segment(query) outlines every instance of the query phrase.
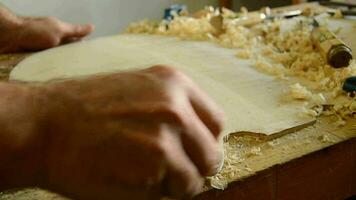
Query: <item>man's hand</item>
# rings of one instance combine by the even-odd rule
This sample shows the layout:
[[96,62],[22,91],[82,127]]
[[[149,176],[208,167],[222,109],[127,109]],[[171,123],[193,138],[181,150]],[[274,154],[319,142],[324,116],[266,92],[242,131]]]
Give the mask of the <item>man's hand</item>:
[[63,22],[55,18],[49,17],[41,17],[37,18],[29,17],[22,17],[12,14],[11,12],[0,7],[0,29],[1,33],[0,38],[0,53],[11,53],[23,51],[32,51],[41,50],[57,46],[62,44],[79,40],[92,32],[94,28],[93,25],[74,25]]
[[217,172],[222,158],[218,147],[217,138],[222,128],[223,113],[188,77],[172,68],[157,66],[145,70],[98,76],[87,79],[59,82],[42,87],[37,90],[36,94],[41,94],[33,98],[41,102],[36,115],[40,116],[41,138],[36,133],[39,148],[44,154],[37,167],[42,170],[40,174],[41,178],[36,178],[43,187],[79,199],[156,199],[161,196],[180,197],[190,196],[196,193],[201,189],[203,177]]
[[93,25],[74,25],[67,23],[61,21],[55,18],[49,17],[43,18],[24,18],[22,23],[18,30],[18,34],[16,40],[13,40],[14,44],[10,50],[10,51],[33,50],[40,50],[55,47],[59,45],[79,40],[92,32],[94,28]]

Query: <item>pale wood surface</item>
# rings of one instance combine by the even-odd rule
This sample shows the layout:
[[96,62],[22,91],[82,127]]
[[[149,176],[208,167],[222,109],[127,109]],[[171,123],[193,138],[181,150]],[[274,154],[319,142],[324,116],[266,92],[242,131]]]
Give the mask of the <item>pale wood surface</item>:
[[[249,136],[234,136],[230,137],[226,144],[226,148],[235,149],[231,154],[237,153],[241,161],[235,164],[236,171],[232,172],[229,181],[237,181],[251,176],[263,170],[279,164],[281,164],[308,154],[350,139],[356,137],[356,132],[355,121],[349,121],[347,126],[340,128],[334,126],[331,119],[319,119],[317,124],[307,129],[304,129],[295,133],[283,136],[269,141],[265,141]],[[51,200],[55,199],[62,200],[63,198],[55,194],[36,189],[28,189],[24,190],[14,191],[8,193],[0,194],[0,199],[13,200],[25,200],[36,199]],[[12,55],[8,56],[0,56],[0,66],[6,70],[1,72],[2,77],[6,78],[13,65],[24,57],[24,55]],[[257,155],[251,154],[251,149],[256,147],[261,148],[261,154]]]
[[[233,166],[237,169],[231,174],[230,182],[237,181],[250,177],[262,170],[290,161],[303,156],[337,144],[343,141],[349,140],[352,138],[356,138],[356,120],[348,121],[348,124],[344,127],[340,128],[333,125],[333,119],[319,119],[315,125],[307,129],[301,130],[292,134],[287,135],[268,141],[264,141],[259,138],[256,138],[248,136],[232,136],[226,143],[227,148],[235,149],[239,156],[240,160],[245,162],[238,162]],[[53,200],[63,200],[64,198],[48,192],[36,189],[26,189],[0,194],[0,199],[13,200],[30,200],[34,199]],[[8,74],[11,69],[13,64],[23,57],[23,55],[0,56],[0,69],[1,80],[7,80]],[[261,154],[257,155],[251,153],[251,149],[255,147],[261,147]]]
[[70,78],[103,73],[109,73],[127,70],[140,69],[160,64],[174,67],[184,72],[216,101],[225,111],[226,119],[224,135],[231,133],[251,133],[269,135],[276,134],[300,127],[313,123],[315,118],[302,114],[303,102],[293,101],[284,102],[282,98],[288,90],[290,82],[276,79],[268,75],[263,74],[252,67],[253,61],[238,59],[235,55],[237,50],[224,48],[208,42],[184,41],[172,37],[145,35],[134,35],[128,34],[109,37],[69,45],[43,52],[30,57],[21,62],[13,71],[9,77],[14,80],[29,81],[48,81],[54,79]]

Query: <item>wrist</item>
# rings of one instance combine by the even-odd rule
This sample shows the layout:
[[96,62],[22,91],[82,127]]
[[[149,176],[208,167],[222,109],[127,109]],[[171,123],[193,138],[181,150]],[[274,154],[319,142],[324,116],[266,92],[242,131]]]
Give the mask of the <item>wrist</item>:
[[0,29],[9,29],[16,28],[22,26],[24,22],[24,18],[13,13],[9,10],[7,8],[3,7],[0,6]]
[[0,125],[1,129],[0,136],[0,180],[0,189],[7,189],[17,187],[21,187],[40,186],[45,179],[45,169],[43,159],[46,153],[44,147],[44,133],[42,129],[44,121],[44,111],[42,108],[43,98],[41,94],[42,90],[40,87],[16,84],[0,83],[0,92],[3,96],[0,100]]
[[7,9],[3,7],[0,7],[0,33],[1,31],[0,38],[0,53],[5,53],[12,50],[14,43],[16,43],[20,34],[20,33],[23,28],[25,22],[24,18],[16,15],[12,13]]

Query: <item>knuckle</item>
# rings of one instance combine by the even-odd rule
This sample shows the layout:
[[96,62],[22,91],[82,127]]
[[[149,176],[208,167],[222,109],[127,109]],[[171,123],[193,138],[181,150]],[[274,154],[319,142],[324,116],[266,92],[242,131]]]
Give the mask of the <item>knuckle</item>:
[[54,31],[58,33],[61,33],[62,29],[61,23],[57,18],[51,17],[46,17],[43,19],[48,26],[49,27]]
[[167,144],[163,141],[161,140],[163,139],[157,139],[153,144],[153,149],[157,155],[161,157],[162,158],[166,158],[168,153],[168,148]]
[[149,69],[153,69],[151,70],[161,72],[165,73],[169,73],[175,70],[174,68],[164,65],[156,65],[154,66],[153,66]]
[[55,18],[50,16],[43,18],[43,20],[49,23],[56,23],[59,21]]
[[167,100],[168,102],[163,102],[160,106],[163,112],[166,113],[175,115],[179,113],[179,110],[173,101],[172,103],[171,100],[169,100],[169,97],[165,97],[168,98],[168,100]]
[[180,124],[181,125],[186,124],[186,120],[184,116],[183,109],[182,109],[177,105],[173,102],[169,103],[163,103],[161,107],[163,113],[167,116],[167,119],[170,119],[176,123]]
[[81,31],[82,33],[84,29],[82,28],[84,27],[77,25],[79,26],[74,26],[73,28],[73,32],[77,34],[81,33]]
[[151,70],[156,73],[157,73],[163,77],[165,78],[172,79],[180,78],[184,76],[183,73],[176,69],[175,68],[163,65],[158,65],[151,67]]
[[224,112],[222,112],[218,107],[217,109],[213,107],[210,112],[209,117],[205,120],[208,120],[205,122],[207,126],[210,130],[212,134],[216,137],[217,137],[220,135],[224,128],[225,120],[225,116]]
[[60,43],[60,38],[55,35],[52,35],[48,36],[44,42],[46,46],[50,47],[54,47],[59,45]]
[[222,132],[223,128],[224,128],[225,118],[225,113],[222,111],[220,110],[216,112],[215,117],[216,125],[215,129],[216,127],[216,132],[218,133]]

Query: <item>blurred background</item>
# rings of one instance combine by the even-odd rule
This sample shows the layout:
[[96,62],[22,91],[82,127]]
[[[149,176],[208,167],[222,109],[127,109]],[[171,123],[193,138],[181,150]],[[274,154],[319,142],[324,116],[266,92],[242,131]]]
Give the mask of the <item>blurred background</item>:
[[161,19],[163,15],[163,10],[173,4],[186,4],[191,12],[202,8],[207,5],[216,6],[223,5],[230,5],[235,10],[239,10],[242,5],[246,6],[250,10],[254,10],[264,6],[276,7],[298,2],[303,2],[303,0],[16,0],[0,0],[0,2],[4,4],[9,8],[18,14],[28,16],[54,16],[66,21],[73,23],[93,23],[96,27],[96,32],[90,37],[95,37],[116,34],[123,31],[128,24],[135,21],[141,20],[145,18],[150,19]]
[[[18,14],[32,16],[46,16],[50,15],[74,23],[86,23],[90,22],[95,24],[96,30],[92,37],[116,34],[124,30],[129,23],[146,18],[151,19],[158,19],[162,18],[164,9],[175,3],[186,4],[191,11],[200,9],[207,5],[218,6],[220,1],[216,0],[14,0],[0,0],[0,2]],[[248,4],[252,6],[256,3],[260,5],[267,2],[270,4],[283,4],[283,2],[288,2],[288,0],[272,0],[270,1],[252,0],[254,3],[251,3],[251,0],[239,0],[234,2],[234,7],[237,7]]]

